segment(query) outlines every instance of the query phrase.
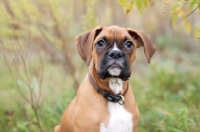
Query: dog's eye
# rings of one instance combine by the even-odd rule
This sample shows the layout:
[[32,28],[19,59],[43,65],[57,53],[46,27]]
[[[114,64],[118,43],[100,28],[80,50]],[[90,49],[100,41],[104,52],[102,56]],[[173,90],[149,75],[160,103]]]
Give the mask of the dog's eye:
[[101,48],[105,46],[105,42],[102,40],[101,40],[96,43],[97,47],[100,47]]
[[134,46],[132,42],[131,41],[127,41],[125,44],[125,48],[132,48]]

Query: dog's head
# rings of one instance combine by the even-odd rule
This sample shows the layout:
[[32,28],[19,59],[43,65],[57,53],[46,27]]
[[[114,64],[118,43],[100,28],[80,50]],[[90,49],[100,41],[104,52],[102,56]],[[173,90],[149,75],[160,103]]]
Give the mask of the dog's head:
[[93,57],[93,62],[97,73],[98,75],[101,79],[105,79],[109,77],[116,77],[120,78],[125,81],[126,80],[130,77],[131,72],[131,68],[130,68],[132,63],[136,57],[136,49],[142,46],[144,46],[144,52],[146,56],[149,63],[151,58],[155,51],[156,47],[152,44],[147,36],[141,32],[135,30],[122,28],[117,26],[113,26],[107,27],[98,26],[92,30],[82,34],[76,37],[76,46],[79,53],[82,59],[86,62],[87,66],[89,66],[91,60]]

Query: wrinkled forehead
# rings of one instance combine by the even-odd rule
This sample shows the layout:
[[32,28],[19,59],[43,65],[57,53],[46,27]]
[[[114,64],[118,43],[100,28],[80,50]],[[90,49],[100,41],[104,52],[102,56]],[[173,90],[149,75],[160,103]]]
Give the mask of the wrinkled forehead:
[[95,40],[104,39],[111,41],[115,41],[114,40],[119,42],[122,41],[123,41],[127,39],[131,39],[131,36],[130,35],[125,28],[123,28],[116,26],[111,26],[109,27],[104,27],[102,31],[100,33]]

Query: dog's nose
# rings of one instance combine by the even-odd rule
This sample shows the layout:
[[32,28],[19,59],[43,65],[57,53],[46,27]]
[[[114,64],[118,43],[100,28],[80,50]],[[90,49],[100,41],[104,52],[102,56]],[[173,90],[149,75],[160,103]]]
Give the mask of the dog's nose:
[[124,56],[125,54],[121,51],[115,50],[111,50],[108,55],[108,57],[112,58],[113,59],[118,59]]

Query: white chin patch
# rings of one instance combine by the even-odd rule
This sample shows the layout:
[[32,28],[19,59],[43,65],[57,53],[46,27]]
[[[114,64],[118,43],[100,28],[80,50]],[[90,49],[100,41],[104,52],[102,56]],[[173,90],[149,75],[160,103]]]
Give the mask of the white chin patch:
[[110,75],[115,76],[119,76],[121,72],[121,69],[117,68],[109,68],[108,71]]

